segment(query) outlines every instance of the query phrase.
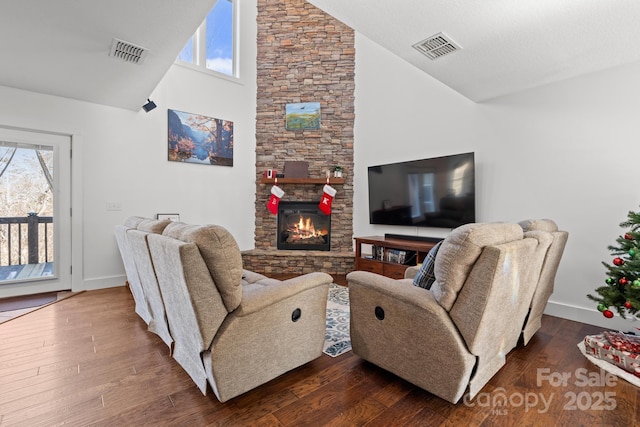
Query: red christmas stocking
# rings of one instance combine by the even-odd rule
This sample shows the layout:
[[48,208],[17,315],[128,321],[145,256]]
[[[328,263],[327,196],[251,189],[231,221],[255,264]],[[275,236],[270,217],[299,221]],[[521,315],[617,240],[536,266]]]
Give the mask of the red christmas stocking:
[[271,195],[267,204],[267,206],[270,212],[275,215],[278,211],[278,207],[280,200],[285,193],[282,189],[275,185],[273,185],[271,189]]
[[327,184],[323,187],[323,195],[319,204],[319,208],[324,214],[329,215],[331,214],[331,208],[332,202],[337,192],[334,188]]

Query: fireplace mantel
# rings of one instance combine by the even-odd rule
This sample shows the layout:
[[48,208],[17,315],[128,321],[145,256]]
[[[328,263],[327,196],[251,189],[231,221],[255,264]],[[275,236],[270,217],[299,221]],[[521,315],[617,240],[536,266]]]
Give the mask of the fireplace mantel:
[[[345,180],[344,178],[330,178],[328,183],[326,178],[277,178],[277,183],[280,184],[312,184],[310,185],[319,184],[340,185],[344,184]],[[262,178],[260,182],[262,184],[275,184],[275,178]]]

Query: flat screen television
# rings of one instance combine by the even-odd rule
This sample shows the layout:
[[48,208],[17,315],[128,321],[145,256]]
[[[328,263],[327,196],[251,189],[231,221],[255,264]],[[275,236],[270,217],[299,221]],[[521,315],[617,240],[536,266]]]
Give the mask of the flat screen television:
[[445,228],[452,229],[464,224],[475,222],[475,167],[474,152],[373,166],[368,167],[369,212],[371,224],[377,224]]

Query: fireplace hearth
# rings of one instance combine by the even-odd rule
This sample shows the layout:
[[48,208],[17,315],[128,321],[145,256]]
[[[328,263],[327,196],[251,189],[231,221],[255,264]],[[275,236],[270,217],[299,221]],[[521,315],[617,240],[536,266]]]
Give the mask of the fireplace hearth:
[[319,202],[309,202],[281,201],[278,206],[277,235],[277,249],[288,250],[313,250],[330,251],[330,244],[331,216],[323,213],[318,206]]

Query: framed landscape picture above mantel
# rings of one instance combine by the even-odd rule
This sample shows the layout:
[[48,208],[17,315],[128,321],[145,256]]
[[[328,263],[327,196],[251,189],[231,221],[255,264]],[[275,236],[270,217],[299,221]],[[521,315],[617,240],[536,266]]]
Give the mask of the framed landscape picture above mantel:
[[320,129],[321,119],[321,110],[319,102],[308,102],[304,103],[294,103],[286,104],[286,130],[307,130]]
[[233,166],[233,152],[234,142],[232,121],[220,119],[168,109],[168,160],[178,162],[225,166]]

